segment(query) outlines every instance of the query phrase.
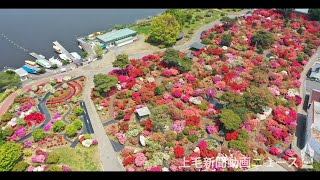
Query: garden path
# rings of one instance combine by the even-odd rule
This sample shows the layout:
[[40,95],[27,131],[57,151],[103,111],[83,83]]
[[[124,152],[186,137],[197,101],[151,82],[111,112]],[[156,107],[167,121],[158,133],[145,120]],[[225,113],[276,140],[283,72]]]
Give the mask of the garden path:
[[109,102],[108,100],[109,106],[109,119],[106,121],[109,121],[113,119],[114,119],[114,103],[115,95],[112,95],[110,98]]

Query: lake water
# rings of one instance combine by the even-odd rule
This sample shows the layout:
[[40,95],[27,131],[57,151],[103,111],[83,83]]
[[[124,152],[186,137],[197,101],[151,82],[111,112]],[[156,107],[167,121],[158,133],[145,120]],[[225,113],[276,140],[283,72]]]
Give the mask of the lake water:
[[[0,9],[0,71],[6,66],[16,68],[21,67],[26,59],[35,60],[32,56],[29,55],[29,52],[33,52],[44,55],[47,59],[53,56],[58,57],[52,48],[53,44],[52,41],[57,41],[70,52],[76,52],[80,53],[81,51],[78,47],[77,37],[88,35],[94,32],[106,30],[113,27],[117,24],[128,24],[135,23],[136,20],[145,18],[156,15],[164,11],[164,9]],[[1,35],[3,34],[13,42],[11,42]]]

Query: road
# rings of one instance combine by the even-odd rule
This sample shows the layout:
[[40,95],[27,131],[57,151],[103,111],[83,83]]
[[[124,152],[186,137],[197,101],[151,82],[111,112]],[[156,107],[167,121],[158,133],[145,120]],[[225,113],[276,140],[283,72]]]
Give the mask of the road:
[[94,132],[91,122],[90,117],[88,115],[87,109],[85,104],[84,102],[80,102],[80,105],[83,109],[83,118],[84,118],[83,122],[84,122],[87,129],[87,133],[91,134],[95,133]]

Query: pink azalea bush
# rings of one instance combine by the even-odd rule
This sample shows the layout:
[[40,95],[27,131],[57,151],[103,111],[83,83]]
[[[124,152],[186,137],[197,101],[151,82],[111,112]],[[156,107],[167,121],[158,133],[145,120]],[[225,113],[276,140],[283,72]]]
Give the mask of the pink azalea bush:
[[137,153],[135,156],[135,165],[139,167],[143,166],[145,162],[147,159],[143,153]]
[[39,155],[35,157],[34,157],[31,159],[33,163],[44,163],[44,162],[46,158],[44,155]]
[[183,130],[185,126],[185,121],[175,121],[171,128],[172,130],[178,133],[181,133]]
[[24,126],[20,126],[15,132],[15,135],[19,138],[21,138],[25,136],[26,134],[26,128]]
[[124,144],[126,140],[126,135],[121,133],[116,133],[116,136],[120,144]]
[[32,147],[32,141],[31,140],[27,140],[23,142],[23,144],[24,148],[28,148]]

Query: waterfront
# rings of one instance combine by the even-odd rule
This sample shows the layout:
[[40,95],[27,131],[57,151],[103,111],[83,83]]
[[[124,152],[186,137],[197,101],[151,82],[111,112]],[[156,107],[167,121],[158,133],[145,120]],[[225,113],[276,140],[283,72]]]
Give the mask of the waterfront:
[[26,59],[35,60],[27,53],[34,52],[44,55],[47,59],[53,56],[58,57],[52,47],[53,43],[52,42],[57,40],[70,52],[77,52],[80,54],[81,51],[78,47],[77,37],[87,35],[97,31],[107,30],[117,24],[126,24],[135,23],[136,20],[145,18],[156,15],[164,11],[163,9],[40,9],[42,10],[34,9],[2,9],[0,12],[0,20],[1,28],[0,35],[3,34],[19,46],[24,48],[29,51],[27,52],[11,43],[1,35],[0,40],[0,70],[6,66],[16,68],[18,68],[23,65]]

